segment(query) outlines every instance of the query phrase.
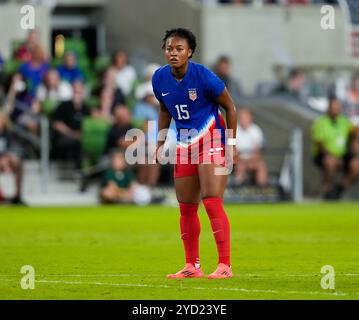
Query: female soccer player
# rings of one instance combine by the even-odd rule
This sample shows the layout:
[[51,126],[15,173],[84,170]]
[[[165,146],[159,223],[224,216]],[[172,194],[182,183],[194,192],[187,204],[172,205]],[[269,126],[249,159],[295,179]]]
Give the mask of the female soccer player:
[[[184,246],[186,261],[185,267],[177,273],[168,275],[168,279],[185,278],[199,278],[204,276],[199,263],[199,245],[200,223],[197,212],[201,197],[210,220],[217,247],[219,259],[217,269],[207,278],[229,278],[233,276],[230,263],[230,227],[228,219],[223,207],[222,199],[227,181],[227,175],[217,175],[215,169],[225,164],[215,159],[218,154],[224,156],[225,143],[230,146],[228,150],[232,150],[235,143],[235,132],[237,127],[235,106],[224,84],[215,74],[205,67],[190,60],[196,49],[196,38],[191,31],[181,28],[166,31],[163,41],[163,48],[168,64],[157,70],[152,79],[153,88],[155,95],[160,102],[158,130],[168,129],[172,117],[175,121],[178,133],[177,140],[176,161],[174,173],[176,194],[179,203],[181,236]],[[233,130],[232,138],[225,140],[225,123],[219,111],[219,106],[223,107],[226,112],[227,128]],[[158,141],[155,159],[159,160],[164,142]],[[183,134],[184,129],[191,130],[189,135]]]

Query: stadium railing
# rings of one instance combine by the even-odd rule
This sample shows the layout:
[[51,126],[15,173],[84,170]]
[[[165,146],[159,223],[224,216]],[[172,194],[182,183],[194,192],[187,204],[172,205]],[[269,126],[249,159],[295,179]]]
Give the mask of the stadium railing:
[[49,156],[50,156],[49,128],[49,119],[45,116],[41,115],[39,116],[40,128],[40,135],[36,136],[18,124],[14,124],[11,128],[13,134],[29,145],[37,151],[38,151],[40,155],[39,159],[40,175],[40,188],[42,193],[46,193],[48,189],[49,176],[50,166]]

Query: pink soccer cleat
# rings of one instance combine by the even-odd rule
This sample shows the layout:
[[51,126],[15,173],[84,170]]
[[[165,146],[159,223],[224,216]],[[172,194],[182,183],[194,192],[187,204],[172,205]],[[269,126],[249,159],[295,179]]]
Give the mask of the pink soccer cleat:
[[186,263],[185,267],[183,269],[176,273],[167,275],[167,278],[170,279],[174,279],[193,278],[200,278],[204,276],[202,269],[199,267],[197,268],[190,263]]
[[216,270],[207,277],[210,279],[217,279],[232,278],[233,276],[232,270],[231,267],[225,264],[221,263],[220,262]]

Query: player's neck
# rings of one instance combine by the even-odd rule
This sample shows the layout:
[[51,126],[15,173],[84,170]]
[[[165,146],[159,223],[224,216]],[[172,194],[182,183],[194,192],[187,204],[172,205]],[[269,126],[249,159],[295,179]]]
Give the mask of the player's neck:
[[189,63],[189,61],[182,66],[178,68],[171,68],[171,72],[175,79],[179,81],[183,79],[188,69]]

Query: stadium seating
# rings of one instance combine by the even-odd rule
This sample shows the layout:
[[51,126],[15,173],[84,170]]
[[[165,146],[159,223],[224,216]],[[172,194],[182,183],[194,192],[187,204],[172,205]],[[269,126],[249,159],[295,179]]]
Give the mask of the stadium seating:
[[83,57],[87,55],[87,46],[85,41],[81,39],[75,38],[66,38],[65,43],[65,51],[74,51],[78,56],[79,57]]
[[106,55],[107,56],[99,56],[95,58],[93,66],[94,67],[94,71],[99,75],[110,65],[110,61],[111,61],[110,57]]
[[17,71],[21,64],[21,62],[15,59],[8,59],[5,63],[4,70],[5,76],[10,77]]
[[88,157],[92,165],[98,163],[104,151],[106,140],[107,133],[110,127],[110,123],[108,121],[100,119],[96,119],[88,117],[83,120],[82,125],[82,143],[83,151],[86,157]]

